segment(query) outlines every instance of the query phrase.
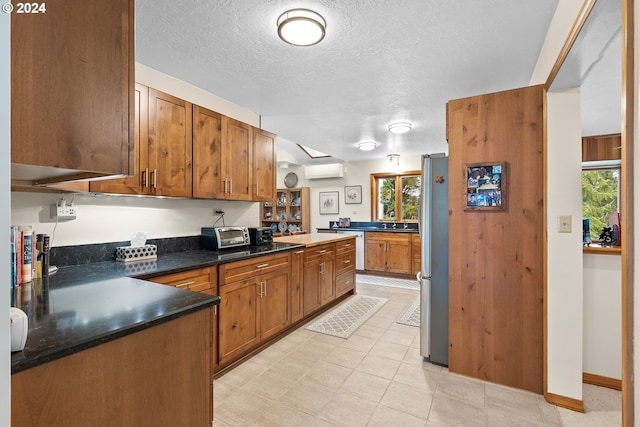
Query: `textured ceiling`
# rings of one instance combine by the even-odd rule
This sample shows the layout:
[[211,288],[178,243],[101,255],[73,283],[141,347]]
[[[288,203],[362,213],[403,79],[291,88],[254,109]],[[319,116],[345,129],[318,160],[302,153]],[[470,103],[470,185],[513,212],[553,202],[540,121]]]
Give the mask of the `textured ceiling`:
[[[445,105],[448,100],[528,85],[558,0],[319,0],[315,1],[265,0],[136,0],[136,61],[185,81],[260,114],[263,128],[279,134],[280,147],[291,148],[291,154],[301,162],[306,156],[295,148],[296,142],[335,156],[329,161],[380,158],[389,153],[420,154],[447,150],[445,135]],[[327,20],[327,35],[320,44],[310,47],[292,47],[282,42],[276,34],[276,20],[280,13],[294,7],[311,8]],[[387,124],[399,120],[412,122],[415,128],[407,134],[397,136],[387,132]],[[380,146],[371,152],[357,150],[357,142],[373,139]]]

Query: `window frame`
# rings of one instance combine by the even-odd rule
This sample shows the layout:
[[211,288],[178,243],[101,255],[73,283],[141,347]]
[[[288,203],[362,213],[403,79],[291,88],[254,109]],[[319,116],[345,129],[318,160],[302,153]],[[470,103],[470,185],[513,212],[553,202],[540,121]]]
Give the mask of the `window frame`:
[[[617,205],[618,212],[620,212],[622,196],[620,178],[621,180],[621,160],[606,160],[584,161],[582,162],[581,171],[581,178],[583,172],[595,171],[610,170],[618,170]],[[593,239],[592,237],[591,242],[595,244],[599,244],[602,242],[598,239]],[[582,212],[584,212],[584,202],[581,203]]]
[[[395,212],[401,212],[402,202],[402,189],[401,182],[403,177],[410,177],[421,176],[421,170],[408,170],[410,171],[374,173],[370,174],[371,202],[371,222],[384,222],[385,220],[378,218],[379,195],[378,180],[381,178],[395,178]],[[405,220],[396,218],[396,220],[391,222],[402,222],[417,223],[419,220]]]

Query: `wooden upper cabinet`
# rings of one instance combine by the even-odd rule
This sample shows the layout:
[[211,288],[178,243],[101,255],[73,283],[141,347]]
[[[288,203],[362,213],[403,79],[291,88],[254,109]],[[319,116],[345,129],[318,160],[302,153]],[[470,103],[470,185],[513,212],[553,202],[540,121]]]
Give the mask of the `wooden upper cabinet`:
[[269,201],[275,199],[276,185],[276,135],[272,133],[253,127],[253,172],[254,186],[252,198],[255,201]]
[[135,151],[135,171],[134,175],[126,178],[94,181],[90,182],[90,191],[95,192],[99,192],[121,194],[148,194],[149,190],[148,173],[148,94],[149,88],[136,82],[135,89],[135,130],[133,142],[130,149]]
[[109,175],[128,175],[134,173],[133,157],[128,148],[134,137],[134,0],[65,0],[47,8],[46,13],[32,14],[11,14],[11,95],[12,135],[11,139],[12,179],[48,182],[47,178],[64,180],[63,176],[79,178]]
[[222,153],[223,131],[223,115],[194,104],[193,109],[193,197],[213,199],[224,198],[224,184],[222,176]]
[[610,134],[608,135],[586,136],[582,138],[582,162],[592,161],[621,160],[621,134]]
[[224,116],[224,131],[225,135],[222,162],[224,194],[226,199],[233,200],[252,200],[253,174],[252,168],[253,162],[253,139],[252,135],[253,131],[252,126],[234,119]]
[[186,101],[150,88],[149,93],[149,168],[150,194],[156,195],[182,197],[192,197],[192,104]]

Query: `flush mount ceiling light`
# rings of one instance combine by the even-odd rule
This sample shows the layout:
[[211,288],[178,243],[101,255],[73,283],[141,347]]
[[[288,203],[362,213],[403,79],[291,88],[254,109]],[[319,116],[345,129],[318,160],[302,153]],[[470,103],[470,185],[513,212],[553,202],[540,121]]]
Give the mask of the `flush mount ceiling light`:
[[361,150],[366,151],[370,151],[376,148],[377,145],[376,142],[372,141],[364,141],[366,142],[362,142],[358,143],[358,148]]
[[281,14],[277,20],[278,35],[285,42],[295,46],[312,46],[322,41],[325,35],[326,22],[322,16],[312,10],[306,9],[291,9]]
[[409,132],[412,128],[412,124],[407,122],[396,122],[398,123],[393,123],[388,125],[388,130],[393,133],[396,134],[403,134]]

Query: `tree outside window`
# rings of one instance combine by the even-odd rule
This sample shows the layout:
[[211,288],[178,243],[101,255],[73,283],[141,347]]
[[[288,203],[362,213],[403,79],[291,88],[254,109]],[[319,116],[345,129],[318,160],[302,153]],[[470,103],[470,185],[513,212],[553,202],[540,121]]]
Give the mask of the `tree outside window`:
[[589,219],[591,239],[598,240],[601,232],[604,227],[610,227],[609,218],[609,214],[613,212],[619,212],[619,188],[620,168],[612,168],[608,169],[583,169],[582,175],[583,218]]
[[373,192],[375,199],[372,205],[372,219],[375,221],[417,221],[418,217],[419,203],[421,187],[420,184],[420,171],[412,171],[399,174],[394,174],[384,173],[371,175],[371,181]]

